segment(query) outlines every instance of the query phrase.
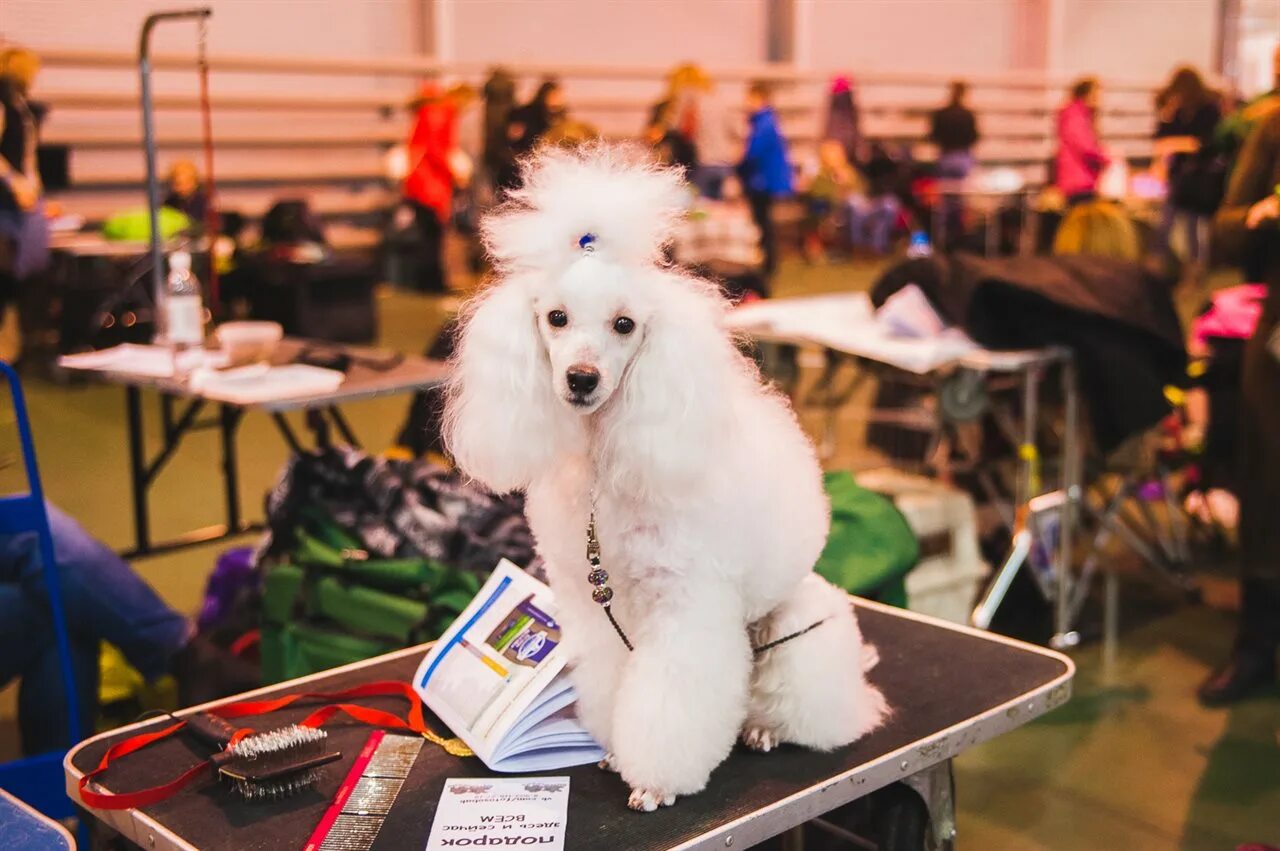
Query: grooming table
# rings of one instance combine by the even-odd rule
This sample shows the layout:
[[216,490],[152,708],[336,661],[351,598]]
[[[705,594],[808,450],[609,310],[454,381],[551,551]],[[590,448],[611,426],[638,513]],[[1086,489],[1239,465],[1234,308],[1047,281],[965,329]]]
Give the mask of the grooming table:
[[[134,545],[121,555],[133,558],[178,550],[241,534],[256,528],[243,519],[239,502],[236,434],[244,413],[253,410],[269,413],[290,450],[304,452],[303,442],[284,416],[288,411],[304,411],[317,443],[325,443],[331,425],[346,442],[359,447],[359,441],[338,407],[342,404],[381,396],[413,393],[442,383],[447,375],[447,365],[415,355],[396,354],[388,360],[388,353],[355,346],[287,338],[280,342],[271,360],[276,363],[292,363],[305,349],[350,354],[354,360],[342,385],[330,393],[238,404],[204,398],[179,380],[80,368],[77,372],[125,387],[130,476],[134,521]],[[225,523],[188,533],[172,540],[157,542],[152,539],[148,498],[151,486],[188,432],[213,427],[220,432],[221,464],[225,501]],[[157,392],[160,406],[162,445],[154,455],[147,454],[142,399],[144,389]],[[197,419],[207,403],[217,408],[217,417],[206,420]],[[375,361],[387,361],[386,366],[370,366]]]
[[[932,816],[932,829],[939,847],[949,847],[955,835],[950,760],[967,749],[1020,726],[1067,701],[1075,666],[1059,653],[859,599],[856,607],[864,635],[879,648],[880,662],[870,675],[895,710],[890,722],[858,743],[824,754],[788,746],[764,755],[738,748],[713,775],[706,791],[651,814],[634,813],[626,808],[627,788],[617,776],[590,765],[546,774],[571,776],[566,848],[575,850],[742,849],[780,834],[891,783],[904,782],[921,794]],[[170,800],[139,810],[91,813],[145,849],[281,849],[302,847],[368,735],[367,726],[329,726],[331,740],[345,755],[314,791],[282,802],[241,804],[213,785],[191,787]],[[444,779],[488,775],[479,759],[458,759],[427,743],[374,844],[375,851],[419,851],[425,844]],[[184,736],[167,738],[114,764],[102,779],[111,792],[132,791],[168,779],[209,754]],[[402,651],[254,692],[261,696],[344,689],[372,681],[411,678],[426,646]],[[65,759],[68,794],[76,801],[79,777],[96,766],[107,746],[140,732],[170,723],[161,718],[100,735],[77,745]],[[247,725],[265,727],[299,719],[309,711],[306,707],[275,712],[267,723],[244,719]],[[404,700],[376,698],[359,701],[402,713]]]

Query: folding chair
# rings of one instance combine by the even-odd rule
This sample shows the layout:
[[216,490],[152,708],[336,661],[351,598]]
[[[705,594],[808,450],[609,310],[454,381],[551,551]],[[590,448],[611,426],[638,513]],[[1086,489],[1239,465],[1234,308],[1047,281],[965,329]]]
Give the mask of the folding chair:
[[[25,401],[17,375],[7,363],[0,361],[0,371],[7,381],[12,397],[28,484],[28,493],[0,497],[0,535],[35,534],[54,628],[67,705],[69,745],[73,745],[82,738],[80,706],[76,691],[69,640],[49,520],[45,505]],[[64,819],[75,815],[74,805],[66,794],[62,764],[66,750],[59,750],[0,764],[0,787],[53,819]]]

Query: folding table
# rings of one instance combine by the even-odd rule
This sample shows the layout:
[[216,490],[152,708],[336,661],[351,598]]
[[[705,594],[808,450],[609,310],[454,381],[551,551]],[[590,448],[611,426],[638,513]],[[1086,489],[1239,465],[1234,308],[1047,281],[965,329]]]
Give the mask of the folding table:
[[[889,784],[904,783],[919,793],[927,806],[936,847],[950,847],[955,835],[953,783],[949,760],[968,749],[1022,725],[1064,703],[1070,695],[1074,664],[1058,652],[858,599],[856,608],[864,636],[878,647],[880,660],[869,676],[882,689],[894,711],[888,722],[861,741],[825,754],[787,746],[763,755],[738,748],[714,773],[706,790],[648,815],[627,809],[627,788],[617,775],[589,766],[544,773],[571,777],[566,850],[740,849],[779,835]],[[311,792],[281,801],[253,805],[234,800],[212,781],[142,810],[90,811],[95,817],[144,849],[221,849],[234,850],[300,848],[313,829],[369,733],[368,727],[339,725],[327,728],[344,757]],[[424,848],[445,778],[489,775],[479,759],[452,757],[430,743],[425,745],[373,845],[374,851]],[[210,754],[183,736],[170,736],[113,764],[100,779],[110,792],[131,792],[170,779]],[[380,680],[409,680],[426,649],[424,645],[261,690],[255,696],[341,690]],[[68,795],[78,801],[78,783],[113,743],[170,722],[161,718],[102,734],[77,746],[65,760]],[[288,709],[244,723],[265,730],[304,717],[315,705]],[[367,698],[369,705],[404,713],[403,699]]]
[[[1078,385],[1072,353],[1059,347],[1020,351],[994,351],[973,347],[956,347],[940,339],[889,338],[877,324],[865,292],[758,302],[730,321],[731,326],[765,348],[794,350],[802,345],[821,348],[825,365],[813,388],[797,404],[814,406],[822,410],[827,424],[819,452],[826,458],[833,451],[837,416],[869,378],[889,379],[931,394],[939,401],[930,408],[880,419],[942,434],[948,407],[972,420],[988,415],[1016,451],[1017,472],[1012,483],[1012,500],[1005,498],[987,463],[979,466],[974,473],[1000,511],[1012,537],[1010,551],[974,611],[973,624],[987,628],[1017,572],[1026,565],[1034,543],[1052,555],[1051,572],[1033,574],[1054,606],[1054,647],[1071,647],[1080,641],[1075,627],[1089,586],[1089,575],[1074,576],[1071,549],[1076,535],[1082,491]],[[1046,377],[1057,372],[1065,401],[1056,488],[1045,488],[1042,478],[1041,436],[1044,423],[1041,396]],[[1110,650],[1117,642],[1113,575],[1107,572],[1106,644]],[[1053,516],[1058,520],[1056,530],[1042,529],[1038,517]],[[784,363],[780,371],[786,379],[798,372]],[[987,400],[1002,397],[1010,403],[998,408]],[[840,380],[848,365],[856,366],[851,378]],[[785,359],[775,350],[766,357],[776,363]],[[794,386],[783,388],[793,395],[799,383],[783,381]]]
[[45,851],[74,851],[76,845],[69,831],[60,823],[46,816],[4,790],[0,788],[0,835],[4,841],[4,847],[12,849],[41,849]]
[[[244,414],[252,409],[269,413],[288,446],[297,453],[304,450],[302,441],[283,415],[290,411],[306,411],[308,424],[320,442],[326,439],[330,425],[350,444],[359,446],[359,440],[338,407],[342,404],[381,396],[413,393],[442,383],[447,373],[446,364],[414,355],[402,355],[353,346],[286,338],[278,346],[272,360],[277,363],[293,362],[306,349],[344,354],[353,358],[344,383],[332,393],[275,399],[247,404],[236,404],[207,398],[176,379],[85,369],[80,371],[125,388],[130,476],[134,521],[134,545],[122,555],[136,557],[178,550],[250,531],[255,528],[242,517],[238,491],[237,430]],[[148,499],[151,487],[188,432],[215,427],[220,432],[221,464],[225,502],[225,523],[190,532],[171,540],[159,542],[152,539]],[[142,398],[144,389],[158,393],[163,439],[158,453],[147,453]],[[199,420],[206,404],[217,407],[217,419]]]

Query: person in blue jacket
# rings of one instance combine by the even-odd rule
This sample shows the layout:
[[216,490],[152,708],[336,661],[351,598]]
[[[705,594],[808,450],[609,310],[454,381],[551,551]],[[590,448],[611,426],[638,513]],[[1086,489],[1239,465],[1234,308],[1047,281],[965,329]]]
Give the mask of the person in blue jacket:
[[766,280],[771,279],[776,267],[776,250],[772,219],[772,209],[775,199],[793,194],[792,169],[788,155],[787,144],[780,131],[776,114],[771,106],[769,89],[763,82],[754,82],[749,86],[746,103],[749,114],[749,131],[744,154],[738,169],[742,185],[761,235],[761,246],[764,257],[764,275]]

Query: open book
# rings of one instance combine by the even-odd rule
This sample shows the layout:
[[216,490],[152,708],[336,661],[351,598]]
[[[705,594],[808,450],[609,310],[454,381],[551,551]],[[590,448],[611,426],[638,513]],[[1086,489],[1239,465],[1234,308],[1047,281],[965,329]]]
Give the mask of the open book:
[[599,761],[605,753],[579,723],[574,712],[576,697],[564,669],[566,664],[550,588],[503,559],[473,601],[428,652],[415,673],[414,686],[425,704],[492,769],[498,772],[547,771]]

